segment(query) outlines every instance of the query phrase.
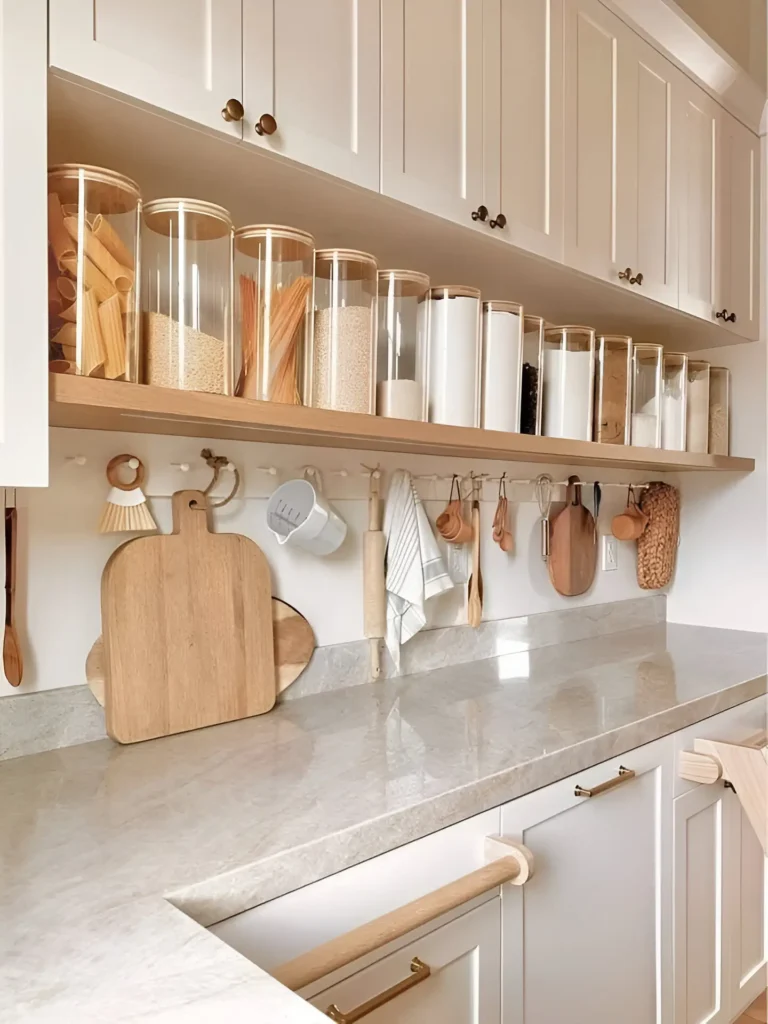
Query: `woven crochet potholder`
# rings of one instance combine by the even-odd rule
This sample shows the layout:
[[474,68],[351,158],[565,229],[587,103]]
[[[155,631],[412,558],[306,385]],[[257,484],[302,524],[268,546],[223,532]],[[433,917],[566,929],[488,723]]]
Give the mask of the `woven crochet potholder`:
[[649,518],[647,526],[637,542],[637,578],[640,588],[650,590],[663,588],[671,581],[674,571],[679,535],[680,513],[680,497],[677,488],[665,483],[653,481],[643,494],[640,506]]

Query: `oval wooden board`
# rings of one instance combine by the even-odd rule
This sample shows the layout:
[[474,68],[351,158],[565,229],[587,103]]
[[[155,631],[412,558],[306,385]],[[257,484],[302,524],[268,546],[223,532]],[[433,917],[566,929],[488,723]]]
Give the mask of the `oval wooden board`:
[[[272,597],[272,609],[276,686],[277,694],[281,693],[297,679],[308,665],[315,648],[315,638],[309,622],[291,605]],[[86,677],[89,688],[100,705],[104,707],[104,656],[103,641],[101,635],[93,644],[86,661]]]

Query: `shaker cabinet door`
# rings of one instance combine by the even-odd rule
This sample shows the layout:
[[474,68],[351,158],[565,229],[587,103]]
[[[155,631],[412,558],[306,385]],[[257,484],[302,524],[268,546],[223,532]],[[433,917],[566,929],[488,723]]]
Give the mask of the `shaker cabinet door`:
[[229,100],[242,101],[241,0],[85,0],[50,0],[50,66],[239,138],[243,133],[240,120],[225,121],[221,112]]
[[729,932],[730,940],[730,1012],[731,1018],[744,1011],[765,990],[767,965],[765,885],[766,859],[762,847],[737,798],[733,793],[725,793],[729,816],[727,833],[730,849],[730,868],[726,880],[726,905],[731,908],[732,922]]
[[[524,249],[561,261],[563,250],[563,0],[500,0],[500,26],[493,26],[492,34],[500,46],[499,60],[486,61],[486,104],[500,102],[499,115],[492,120],[500,125],[499,186],[489,189],[490,193],[500,190],[500,210],[506,218],[506,227],[498,234]],[[489,186],[493,181],[496,165],[489,160],[487,178]],[[500,79],[494,78],[497,67]]]
[[43,486],[48,483],[48,356],[47,307],[43,297],[47,295],[47,254],[46,193],[47,147],[46,127],[47,45],[46,0],[0,0],[0,114],[2,125],[0,148],[0,482],[4,487]]
[[[243,42],[244,138],[251,143],[321,171],[376,191],[379,187],[379,130],[380,12],[377,0],[243,0]],[[268,123],[264,132],[263,114],[275,119],[276,127]]]
[[[542,1024],[563,1021],[602,1024],[673,1024],[671,997],[671,858],[672,766],[671,745],[662,739],[508,804],[502,811],[502,833],[518,837],[535,853],[536,873],[521,889],[505,886],[502,892],[503,1024]],[[635,772],[635,776],[619,776],[620,764]],[[595,794],[576,796],[577,785]],[[604,783],[619,783],[605,791]]]
[[565,260],[571,267],[607,280],[615,280],[616,253],[617,151],[617,102],[626,59],[626,38],[630,33],[624,24],[597,0],[566,0],[565,19],[565,231]]
[[707,320],[714,318],[717,229],[715,211],[719,185],[716,168],[717,143],[720,108],[710,97],[682,75],[680,81],[681,98],[674,138],[680,141],[675,150],[679,195],[679,305],[682,310]]
[[[633,32],[622,41],[617,112],[616,236],[615,273],[612,280],[623,280],[623,286],[673,306],[678,305],[677,205],[674,187],[672,155],[673,133],[673,105],[676,99],[679,75],[674,66]],[[618,272],[631,268],[637,284],[618,278]]]
[[727,316],[735,315],[736,320],[719,319],[731,331],[740,336],[755,340],[759,337],[759,258],[760,230],[759,225],[760,139],[724,110],[719,110],[718,157],[716,167],[718,180],[717,207],[718,243],[716,249],[716,311],[727,311]]
[[721,785],[701,786],[674,800],[674,921],[675,1024],[728,1024],[732,1017],[729,994],[732,917],[728,890],[724,880],[730,872],[728,835],[730,810],[727,791]]
[[[498,211],[498,195],[487,193],[485,179],[485,146],[490,142],[483,96],[484,54],[484,27],[483,0],[382,0],[382,190],[385,195],[457,222],[490,230],[486,225]],[[471,214],[481,205],[488,207],[487,221],[473,221]],[[498,125],[494,131],[496,176],[498,172]],[[491,49],[487,59],[495,59]]]

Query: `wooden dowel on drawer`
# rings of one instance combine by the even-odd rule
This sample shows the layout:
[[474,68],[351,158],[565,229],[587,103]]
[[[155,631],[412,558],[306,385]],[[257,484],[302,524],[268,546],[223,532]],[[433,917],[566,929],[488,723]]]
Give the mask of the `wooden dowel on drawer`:
[[514,881],[520,876],[527,878],[531,870],[532,856],[525,848],[504,841],[508,854],[487,865],[409,903],[323,944],[280,966],[273,974],[276,979],[293,991],[298,990],[457,908],[471,900],[505,883]]

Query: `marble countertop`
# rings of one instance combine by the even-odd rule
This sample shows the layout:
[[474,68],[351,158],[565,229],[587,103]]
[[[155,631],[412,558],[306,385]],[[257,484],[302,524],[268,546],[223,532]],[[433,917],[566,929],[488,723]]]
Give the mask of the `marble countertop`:
[[659,625],[433,671],[420,675],[288,701],[267,716],[129,747],[102,741],[7,761],[0,768],[0,1022],[228,1021],[311,1022],[327,1019],[201,927],[694,723],[766,692],[766,638],[759,634],[685,626]]

